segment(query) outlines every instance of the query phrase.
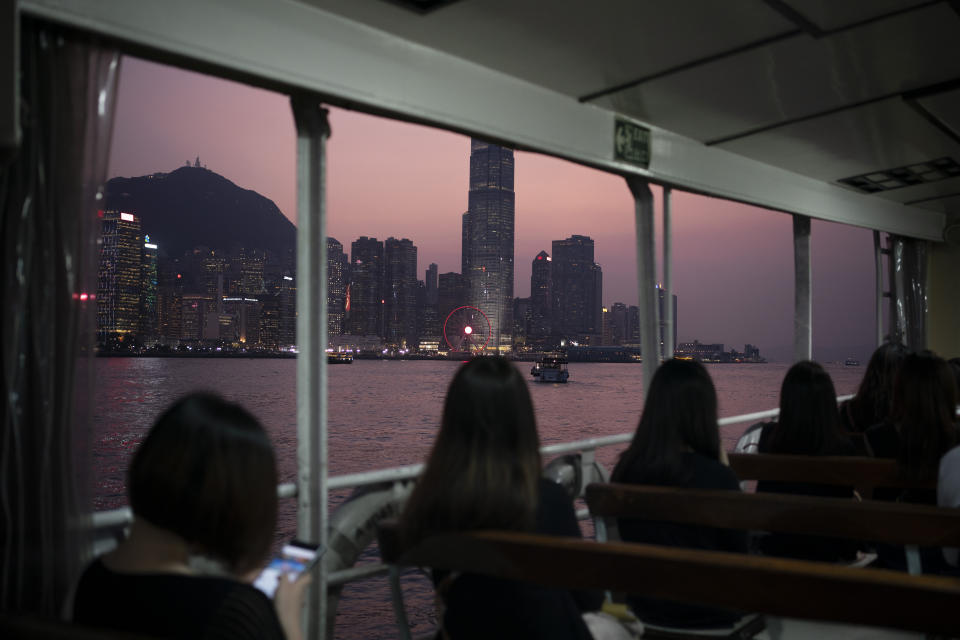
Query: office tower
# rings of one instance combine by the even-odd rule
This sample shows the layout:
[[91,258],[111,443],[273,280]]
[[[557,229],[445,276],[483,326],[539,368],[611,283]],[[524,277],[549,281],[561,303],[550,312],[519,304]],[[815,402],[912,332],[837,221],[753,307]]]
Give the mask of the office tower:
[[466,280],[460,273],[450,272],[438,275],[438,322],[442,336],[443,326],[448,316],[454,309],[467,304],[467,287]]
[[601,332],[602,288],[602,272],[600,266],[594,262],[594,241],[586,236],[574,235],[564,240],[552,241],[553,333],[569,340],[581,340],[591,335],[596,335]]
[[370,238],[363,236],[353,242],[351,246],[350,281],[350,307],[348,323],[351,334],[359,336],[368,335],[383,336],[383,307],[385,302],[382,289],[384,252],[383,243],[374,238]]
[[417,283],[417,249],[409,239],[398,239],[391,237],[384,242],[384,311],[385,341],[390,345],[413,348],[417,343],[416,303]]
[[629,341],[627,336],[628,326],[628,314],[627,307],[624,303],[616,302],[609,308],[609,319],[610,342],[608,343],[605,337],[605,344],[620,345]]
[[639,307],[635,305],[628,306],[627,317],[627,327],[625,341],[627,344],[640,345],[641,340],[640,335]]
[[140,306],[138,324],[138,342],[143,345],[149,347],[155,346],[159,340],[159,299],[158,244],[150,242],[150,236],[145,236],[144,241],[141,268],[140,297]]
[[[665,305],[666,299],[666,293],[658,283],[657,288],[657,292],[659,320],[659,343],[662,356],[665,354],[664,346],[666,339],[666,309]],[[677,342],[677,297],[674,293],[672,296],[672,350],[676,352]]]
[[438,271],[438,265],[435,263],[431,263],[426,271],[424,283],[425,282],[426,304],[435,306],[437,303]]
[[532,323],[532,314],[531,297],[525,298],[515,298],[513,306],[513,330],[514,344],[518,349],[527,345],[527,339],[530,334]]
[[552,258],[546,251],[540,251],[532,262],[531,280],[530,313],[531,317],[529,336],[542,338],[551,335],[553,298],[552,275]]
[[345,312],[346,289],[347,282],[345,276],[346,257],[344,253],[342,244],[329,236],[326,241],[327,245],[327,302],[328,336],[339,336],[345,332]]
[[282,277],[281,283],[279,307],[279,344],[281,349],[288,349],[296,345],[296,325],[297,321],[296,304],[296,285],[293,277],[288,270]]
[[611,316],[610,309],[605,306],[601,308],[601,332],[600,330],[601,339],[600,344],[607,346],[613,345],[612,329],[611,322]]
[[162,345],[174,347],[178,345],[181,337],[182,327],[182,266],[180,258],[171,258],[163,256],[159,260],[158,278],[159,282],[159,325],[160,341]]
[[257,296],[265,292],[264,277],[265,256],[263,252],[258,250],[241,250],[241,295],[248,296]]
[[488,348],[502,352],[512,348],[512,321],[515,200],[514,189],[514,159],[512,150],[473,138],[471,145],[468,209],[463,215],[462,242],[462,272],[468,287],[469,304],[478,308],[489,318],[491,330],[491,338]]
[[268,294],[262,297],[261,302],[259,337],[258,344],[261,348],[273,350],[278,349],[279,345],[280,309],[280,294]]
[[140,298],[142,271],[142,239],[139,219],[134,214],[112,210],[103,212],[101,220],[101,234],[102,242],[99,257],[97,299],[97,323],[98,343],[103,347],[115,348],[119,346],[130,345],[134,342],[139,327],[140,313]]

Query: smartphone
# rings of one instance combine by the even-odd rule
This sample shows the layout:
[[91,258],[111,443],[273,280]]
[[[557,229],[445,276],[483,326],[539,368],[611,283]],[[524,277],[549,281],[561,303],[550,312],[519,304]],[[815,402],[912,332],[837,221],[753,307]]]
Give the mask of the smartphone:
[[317,545],[294,540],[283,546],[279,554],[273,558],[270,562],[256,578],[253,585],[272,598],[282,577],[285,573],[292,582],[303,572],[312,570],[319,561],[325,550]]

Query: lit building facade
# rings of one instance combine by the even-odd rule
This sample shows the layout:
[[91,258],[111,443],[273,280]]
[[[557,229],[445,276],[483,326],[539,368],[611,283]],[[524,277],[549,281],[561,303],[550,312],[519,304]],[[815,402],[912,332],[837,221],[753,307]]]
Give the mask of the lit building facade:
[[347,280],[347,259],[344,253],[342,244],[334,238],[328,237],[326,241],[327,247],[327,281],[328,285],[327,296],[328,336],[336,336],[345,333],[345,321],[346,313],[345,308]]
[[530,307],[530,327],[529,336],[542,338],[551,335],[552,329],[553,297],[552,270],[552,258],[546,251],[542,251],[532,260]]
[[514,156],[512,150],[473,138],[471,145],[468,209],[462,219],[462,273],[467,283],[469,304],[478,308],[489,318],[491,329],[490,348],[502,352],[512,349],[512,324],[514,261],[515,196],[514,191]]
[[592,335],[599,335],[602,330],[602,271],[600,266],[594,262],[594,241],[586,236],[574,235],[564,240],[552,241],[553,333],[568,340],[581,340]]
[[385,340],[387,344],[399,347],[415,347],[417,342],[417,247],[408,239],[398,239],[391,237],[384,242],[384,283],[383,287]]
[[154,347],[159,341],[159,322],[160,318],[159,299],[159,271],[158,244],[150,242],[150,236],[145,236],[144,240],[141,265],[140,307],[138,333],[138,342],[147,347]]
[[101,220],[101,244],[98,269],[97,304],[97,326],[98,342],[102,347],[114,348],[134,344],[139,327],[140,319],[140,295],[142,280],[142,258],[143,244],[139,219],[131,213],[109,210],[103,212]]
[[383,285],[384,248],[382,243],[376,239],[363,236],[351,243],[350,282],[350,307],[348,313],[348,325],[351,334],[358,336],[376,335],[383,337],[383,308],[384,304]]

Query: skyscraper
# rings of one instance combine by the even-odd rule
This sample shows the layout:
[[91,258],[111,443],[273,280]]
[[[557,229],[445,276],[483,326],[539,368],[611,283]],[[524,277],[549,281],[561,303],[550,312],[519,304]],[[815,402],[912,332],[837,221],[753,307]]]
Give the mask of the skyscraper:
[[144,240],[141,266],[140,305],[138,336],[138,342],[149,347],[155,346],[159,339],[159,316],[158,291],[159,287],[158,260],[158,244],[150,242],[150,236],[145,236]]
[[357,336],[370,335],[383,336],[383,307],[385,302],[382,289],[384,253],[383,243],[376,239],[363,236],[354,241],[351,246],[350,285],[350,307],[348,325],[352,334]]
[[409,239],[398,239],[391,237],[384,242],[384,313],[385,339],[388,344],[399,346],[415,347],[417,343],[416,311],[417,277],[417,249]]
[[345,330],[346,267],[346,257],[343,251],[343,245],[334,238],[328,237],[326,241],[327,247],[327,280],[328,284],[327,299],[328,336],[337,336],[343,334]]
[[102,241],[99,258],[97,300],[97,325],[98,341],[100,345],[113,347],[132,344],[138,331],[140,315],[140,296],[142,272],[142,239],[139,219],[132,214],[113,210],[103,212],[101,224]]
[[512,150],[473,138],[471,145],[468,209],[463,215],[462,242],[462,273],[467,283],[469,304],[478,308],[489,318],[491,330],[489,348],[499,351],[509,350],[512,345],[512,326],[515,201],[514,186],[514,159]]
[[600,266],[594,262],[594,241],[587,236],[574,235],[564,240],[552,241],[553,323],[553,333],[567,339],[580,340],[587,336],[600,334],[602,327],[602,272]]
[[541,338],[551,335],[552,308],[553,303],[552,268],[552,258],[546,251],[540,251],[532,262],[531,281],[530,312],[531,316],[530,329],[530,336]]
[[428,268],[425,274],[425,281],[426,304],[435,306],[437,304],[438,270],[438,265],[435,263],[431,263]]
[[438,322],[441,334],[445,322],[451,311],[467,303],[467,284],[461,273],[449,272],[438,275]]

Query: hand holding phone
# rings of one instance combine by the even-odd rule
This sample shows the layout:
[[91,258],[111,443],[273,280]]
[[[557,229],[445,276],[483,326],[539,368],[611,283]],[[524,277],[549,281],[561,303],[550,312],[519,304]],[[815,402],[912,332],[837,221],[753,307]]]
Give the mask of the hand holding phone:
[[254,581],[253,585],[272,598],[276,591],[280,579],[285,575],[291,581],[295,581],[303,572],[312,570],[322,556],[325,550],[316,545],[295,540],[283,546],[280,554],[274,557]]

